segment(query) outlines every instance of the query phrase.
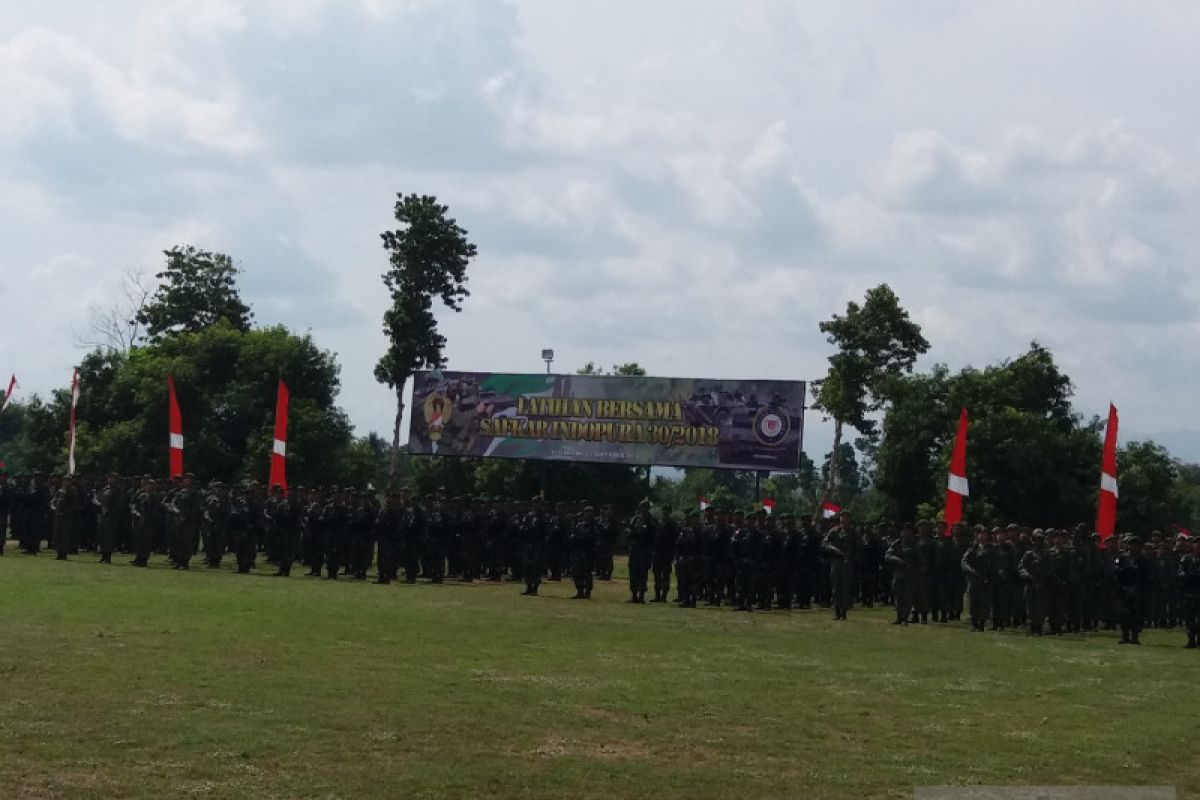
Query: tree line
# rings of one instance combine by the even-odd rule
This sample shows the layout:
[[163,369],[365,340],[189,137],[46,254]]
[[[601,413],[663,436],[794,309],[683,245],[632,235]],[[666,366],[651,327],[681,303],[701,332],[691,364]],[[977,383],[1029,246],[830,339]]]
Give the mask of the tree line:
[[[431,195],[398,195],[393,210],[398,227],[380,234],[388,262],[381,279],[391,301],[381,323],[387,345],[373,375],[396,394],[396,412],[390,443],[376,433],[358,436],[337,401],[341,371],[335,354],[281,325],[259,325],[236,285],[241,271],[231,256],[181,244],[166,251],[153,288],[127,276],[125,297],[136,304],[103,312],[92,328],[101,335],[81,361],[77,435],[79,472],[167,473],[165,377],[173,374],[185,419],[186,465],[201,480],[265,479],[272,438],[273,401],[277,378],[284,377],[291,391],[288,471],[290,484],[411,485],[418,494],[443,489],[450,495],[583,499],[628,508],[644,497],[685,511],[704,497],[718,505],[741,508],[768,496],[791,512],[812,512],[826,499],[870,517],[903,520],[938,518],[959,408],[970,408],[968,522],[1067,526],[1093,518],[1095,511],[1103,419],[1080,415],[1072,406],[1073,385],[1045,346],[1033,341],[1027,351],[988,366],[951,371],[944,363],[916,372],[916,361],[932,347],[888,285],[879,285],[818,326],[832,348],[827,374],[813,384],[813,411],[833,421],[834,444],[819,465],[803,454],[796,473],[760,474],[712,469],[662,470],[617,465],[407,456],[401,442],[405,384],[416,370],[445,367],[445,338],[438,332],[436,306],[459,312],[467,298],[467,268],[478,253],[465,231]],[[1200,517],[1200,465],[1182,463],[1154,442],[1128,442],[1120,449],[1119,527],[1133,530],[1191,528]],[[65,388],[11,404],[0,420],[0,456],[9,471],[58,471],[65,462],[70,393]],[[602,369],[589,361],[579,374],[645,375],[637,362]]]

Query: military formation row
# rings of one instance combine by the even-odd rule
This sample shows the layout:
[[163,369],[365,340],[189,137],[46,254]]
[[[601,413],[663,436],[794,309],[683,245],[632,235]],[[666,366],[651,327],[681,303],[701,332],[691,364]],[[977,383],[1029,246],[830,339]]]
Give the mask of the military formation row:
[[267,492],[257,485],[197,487],[189,476],[166,484],[148,479],[133,481],[112,475],[101,484],[67,478],[0,479],[0,515],[24,552],[37,553],[43,540],[52,542],[58,558],[93,549],[108,564],[114,552],[132,552],[134,565],[146,567],[153,552],[167,553],[175,569],[188,569],[197,553],[214,569],[231,553],[240,572],[250,572],[260,553],[285,577],[299,560],[312,576],[366,578],[374,565],[378,583],[482,579],[522,581],[525,595],[537,595],[541,580],[573,579],[577,599],[590,599],[595,579],[611,580],[615,551],[628,552],[630,603],[655,602],[668,602],[674,578],[677,602],[683,607],[730,605],[737,610],[826,607],[842,620],[854,604],[895,606],[895,624],[960,621],[966,606],[973,630],[1024,628],[1033,636],[1121,628],[1122,643],[1137,643],[1143,627],[1185,627],[1191,649],[1200,635],[1200,541],[1151,533],[1148,543],[1128,534],[1104,547],[1081,525],[1073,531],[959,526],[944,537],[930,525],[855,524],[847,513],[833,520],[751,513],[693,512],[678,518],[665,506],[654,512],[645,501],[628,520],[606,507],[481,499],[448,499],[440,494],[414,500],[406,490],[388,494],[381,505],[376,493],[336,488]]

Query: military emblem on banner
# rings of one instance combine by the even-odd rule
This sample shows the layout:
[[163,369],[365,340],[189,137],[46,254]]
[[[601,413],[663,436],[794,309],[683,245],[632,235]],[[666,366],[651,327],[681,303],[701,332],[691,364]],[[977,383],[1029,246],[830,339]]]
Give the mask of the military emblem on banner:
[[773,447],[781,444],[787,437],[790,431],[791,424],[788,417],[771,408],[759,410],[754,419],[753,428],[756,439],[765,446]]
[[427,426],[429,440],[433,442],[439,441],[452,416],[452,402],[444,395],[435,391],[425,400],[423,410]]

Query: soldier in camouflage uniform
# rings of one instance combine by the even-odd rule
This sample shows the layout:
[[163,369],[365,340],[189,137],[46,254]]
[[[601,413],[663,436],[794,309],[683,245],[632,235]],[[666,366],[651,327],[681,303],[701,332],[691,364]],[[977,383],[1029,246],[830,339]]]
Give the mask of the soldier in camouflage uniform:
[[1071,579],[1068,606],[1068,629],[1074,632],[1081,632],[1087,629],[1090,623],[1089,604],[1089,585],[1088,576],[1090,568],[1090,554],[1088,550],[1088,531],[1086,525],[1080,524],[1075,527],[1070,536]]
[[911,620],[913,622],[927,623],[935,601],[938,564],[940,558],[940,554],[931,523],[926,520],[920,520],[917,525],[917,545],[922,554],[917,571],[914,575],[914,604]]
[[627,602],[636,603],[645,603],[645,594],[648,588],[648,577],[651,566],[654,544],[657,533],[657,526],[650,512],[649,500],[642,500],[635,515],[628,525],[629,558],[628,562],[630,598]]
[[422,554],[422,572],[433,584],[441,584],[444,580],[446,565],[446,554],[447,540],[449,533],[446,507],[442,500],[425,498],[431,507],[426,515],[425,532]]
[[175,494],[169,506],[170,515],[175,519],[174,534],[171,551],[174,569],[188,571],[191,559],[196,551],[203,511],[201,494],[195,486],[193,476],[188,474],[183,477],[181,488]]
[[487,566],[487,577],[489,581],[498,582],[502,580],[505,568],[504,554],[507,535],[508,517],[503,503],[499,498],[495,498],[489,504],[486,514],[486,536],[485,543]]
[[241,574],[248,574],[254,566],[257,548],[257,527],[252,506],[249,499],[250,489],[246,484],[239,485],[229,501],[229,532],[230,546],[235,557],[237,572]]
[[53,494],[50,504],[53,521],[53,537],[57,560],[67,560],[72,548],[78,513],[79,497],[72,476],[65,476]]
[[1178,561],[1177,576],[1179,585],[1181,609],[1181,621],[1187,631],[1187,649],[1196,649],[1200,642],[1200,538],[1190,538],[1182,537],[1185,551]]
[[224,554],[228,546],[230,505],[228,493],[221,481],[214,481],[210,486],[204,498],[202,517],[202,531],[206,563],[209,568],[219,568]]
[[612,506],[607,504],[602,507],[600,515],[596,520],[596,575],[600,580],[611,581],[613,576],[615,549],[619,540],[622,527]]
[[679,534],[678,528],[671,516],[672,510],[669,505],[663,505],[661,512],[661,518],[656,527],[651,559],[654,587],[654,603],[666,603],[669,597],[672,573],[675,557],[675,547]]
[[700,580],[702,573],[702,564],[700,552],[700,536],[701,526],[698,512],[693,511],[687,514],[684,524],[681,528],[674,549],[676,574],[681,608],[696,608],[700,590]]
[[885,539],[887,526],[883,521],[873,526],[865,526],[861,549],[859,591],[859,603],[864,607],[871,608],[880,598],[880,573],[887,545]]
[[264,517],[266,525],[268,548],[275,558],[277,569],[273,576],[284,577],[289,576],[294,556],[294,546],[295,532],[293,528],[293,517],[290,502],[284,494],[282,486],[277,484],[270,487],[269,497],[264,508]]
[[1031,547],[1023,554],[1017,571],[1023,584],[1023,597],[1030,636],[1043,636],[1043,627],[1046,617],[1045,598],[1046,594],[1047,564],[1044,532],[1039,529],[1033,531],[1031,539]]
[[752,587],[752,601],[759,610],[769,610],[771,606],[771,578],[773,573],[772,554],[769,549],[772,540],[770,530],[774,519],[760,508],[752,517],[750,550],[755,563]]
[[962,556],[969,542],[965,539],[967,533],[960,528],[957,533],[951,529],[950,535],[942,537],[939,569],[938,601],[940,622],[957,621],[961,618],[962,600],[965,588],[965,576],[961,567]]
[[386,585],[396,579],[399,566],[399,540],[403,514],[398,493],[389,490],[386,494],[384,506],[377,515],[373,523],[373,537],[377,545],[378,572],[375,584]]
[[836,620],[845,620],[851,603],[851,591],[854,556],[856,551],[855,532],[850,512],[844,510],[839,517],[839,524],[830,530],[823,540],[821,550],[830,563],[830,582],[831,598]]
[[320,513],[321,538],[323,546],[323,557],[327,580],[337,580],[342,563],[341,559],[345,549],[344,543],[348,535],[349,513],[346,494],[335,485],[330,492],[330,498]]
[[119,531],[122,509],[126,503],[124,493],[119,484],[119,476],[114,472],[107,476],[106,485],[94,493],[92,501],[97,516],[97,547],[100,553],[99,563],[112,564],[112,555],[118,544]]
[[1085,584],[1085,605],[1083,619],[1084,629],[1090,631],[1097,631],[1103,621],[1107,590],[1104,562],[1104,556],[1099,547],[1099,536],[1095,533],[1088,533],[1084,547],[1086,553],[1085,572],[1082,578]]
[[992,594],[995,582],[996,568],[994,561],[995,552],[991,546],[990,534],[984,526],[978,525],[975,530],[975,544],[965,552],[961,559],[961,569],[968,581],[969,612],[973,632],[984,632],[992,604]]
[[565,505],[561,502],[556,502],[550,515],[547,533],[546,563],[550,581],[560,581],[567,563],[567,540],[569,533],[569,520]]
[[792,609],[797,574],[799,569],[802,543],[801,535],[795,524],[795,517],[791,514],[784,514],[780,519],[783,529],[780,533],[779,560],[775,566],[774,587],[777,608],[787,610]]
[[533,498],[532,509],[521,523],[521,534],[523,561],[522,572],[525,579],[525,589],[521,595],[536,596],[545,571],[546,548],[551,526],[551,521],[546,513],[543,498],[539,495]]
[[750,612],[752,607],[754,584],[758,561],[754,548],[751,529],[754,525],[753,514],[742,518],[743,524],[734,529],[730,542],[730,556],[735,572],[735,589],[733,596],[735,610]]
[[571,567],[571,575],[577,592],[571,599],[590,599],[593,587],[596,548],[597,544],[597,522],[593,508],[589,506],[585,506],[581,515],[572,525],[568,541],[568,550]]
[[351,541],[351,570],[353,577],[357,580],[365,581],[372,564],[374,553],[374,523],[379,511],[378,504],[373,492],[365,490],[360,492],[352,512],[350,527]]
[[992,598],[992,630],[1002,630],[1013,624],[1014,580],[1018,580],[1017,575],[1018,560],[1010,537],[1015,531],[1015,526],[1010,525],[1008,529],[993,528],[990,547],[991,552],[994,578],[991,586]]
[[400,491],[401,506],[404,510],[400,532],[400,554],[405,576],[404,580],[406,584],[415,584],[420,571],[420,556],[426,522],[425,511],[417,501],[412,498],[408,487],[402,487]]
[[460,520],[461,552],[461,577],[464,582],[470,583],[481,577],[482,571],[486,519],[482,509],[482,504],[478,498],[468,498],[467,505]]
[[131,540],[131,548],[135,558],[130,564],[137,567],[147,567],[152,550],[152,542],[157,538],[155,532],[161,529],[165,513],[158,484],[148,477],[143,483],[142,487],[134,496],[130,503],[130,510],[133,521],[133,530]]
[[1121,639],[1119,644],[1140,644],[1140,634],[1145,618],[1147,597],[1152,584],[1152,563],[1143,553],[1141,538],[1128,533],[1121,537],[1121,549],[1115,561],[1115,578],[1118,594]]
[[320,519],[326,500],[324,489],[314,488],[307,495],[300,520],[303,562],[308,568],[307,577],[321,577],[324,559],[324,549]]
[[904,524],[901,528],[900,536],[888,547],[883,560],[890,566],[892,582],[892,594],[896,617],[891,624],[902,625],[909,625],[915,578],[919,571],[922,554],[918,547],[912,525]]
[[800,561],[797,573],[796,604],[799,609],[805,610],[810,608],[815,595],[818,578],[822,565],[820,549],[823,537],[817,532],[812,514],[801,514],[800,519]]
[[710,506],[704,511],[704,522],[700,531],[700,545],[703,575],[702,580],[703,587],[701,591],[707,605],[720,606],[724,592],[723,568],[727,553],[727,540],[722,539],[722,522],[714,508]]
[[1046,564],[1047,569],[1046,586],[1046,611],[1048,628],[1051,635],[1059,635],[1064,632],[1067,621],[1067,607],[1070,594],[1071,570],[1071,557],[1066,545],[1065,531],[1055,529],[1048,532],[1051,544],[1047,551]]

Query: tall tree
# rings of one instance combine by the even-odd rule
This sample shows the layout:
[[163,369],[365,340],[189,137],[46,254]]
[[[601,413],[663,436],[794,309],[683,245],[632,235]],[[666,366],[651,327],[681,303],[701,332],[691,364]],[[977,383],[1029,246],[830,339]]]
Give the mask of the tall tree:
[[432,304],[435,297],[446,307],[459,313],[463,301],[469,294],[465,287],[467,266],[477,253],[477,247],[467,239],[467,231],[447,216],[448,208],[429,195],[399,195],[394,207],[394,217],[401,227],[381,234],[384,249],[389,252],[389,267],[382,276],[393,303],[384,315],[383,329],[390,345],[373,370],[376,380],[395,391],[397,404],[388,477],[389,485],[394,484],[404,406],[404,388],[409,377],[418,369],[442,367],[445,362],[443,351],[445,340],[438,330]]
[[154,343],[174,333],[202,331],[224,320],[234,331],[245,332],[249,330],[253,316],[249,306],[242,301],[236,283],[239,270],[228,255],[200,250],[188,244],[164,251],[167,261],[166,268],[155,275],[160,283],[154,294],[138,311],[134,320],[145,328],[145,337]]
[[840,471],[836,462],[841,455],[844,426],[848,425],[870,440],[876,437],[876,423],[869,416],[883,407],[885,400],[885,387],[889,381],[911,372],[917,358],[928,350],[929,344],[923,336],[919,325],[911,320],[891,288],[885,283],[867,291],[863,304],[848,302],[845,315],[835,315],[829,320],[820,323],[819,327],[837,351],[829,357],[829,369],[825,378],[816,384],[814,406],[834,419],[833,461],[828,472],[825,496],[831,495],[836,487]]

